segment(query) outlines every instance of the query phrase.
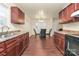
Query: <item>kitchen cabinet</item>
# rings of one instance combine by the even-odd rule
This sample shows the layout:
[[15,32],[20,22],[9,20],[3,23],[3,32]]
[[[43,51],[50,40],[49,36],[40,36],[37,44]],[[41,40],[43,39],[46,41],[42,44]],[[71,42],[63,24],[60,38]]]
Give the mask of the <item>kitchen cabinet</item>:
[[62,23],[66,23],[68,21],[67,14],[67,8],[66,8],[64,9],[63,10],[63,16],[64,22]]
[[[59,13],[59,18],[61,22],[59,23],[64,23],[75,22],[76,17],[75,19],[75,17],[71,17],[71,14],[77,10],[78,10],[78,4],[74,3],[72,3],[70,4],[61,11]],[[78,18],[77,17],[77,19],[78,19]]]
[[79,3],[75,3],[75,11],[79,10]]
[[6,43],[2,42],[0,44],[0,56],[6,55],[6,51],[5,44]]
[[63,11],[60,11],[59,14],[59,22],[62,23],[63,23]]
[[71,17],[71,15],[75,10],[75,3],[71,3],[68,7],[67,5],[67,17],[68,21],[73,21],[73,17]]
[[65,45],[65,38],[64,34],[62,34],[55,32],[54,37],[54,42],[59,51],[64,55],[64,53],[65,47],[64,49]]
[[[23,35],[20,36],[17,38],[21,40],[18,40],[18,54],[21,55],[24,47],[23,44],[23,36],[25,35],[21,36]],[[25,38],[24,37],[24,39],[25,39]]]
[[17,55],[16,52],[16,45],[12,45],[11,47],[7,48],[7,55],[5,56],[16,56]]
[[0,43],[0,56],[20,56],[28,46],[29,44],[29,33],[26,33],[22,34],[16,37],[12,38]]
[[24,16],[25,16],[23,12],[22,13],[22,9],[21,11],[18,7],[12,6],[11,9],[11,23],[18,24],[24,24]]
[[66,23],[67,21],[67,8],[63,9],[63,10],[59,12],[59,15],[60,23]]
[[15,39],[14,38],[7,41],[5,41],[7,53],[7,56],[16,56],[16,45],[17,43]]
[[24,47],[28,47],[29,39],[28,41],[29,37],[29,34],[25,35],[25,33],[23,38],[25,38],[23,42],[24,44],[23,45]]
[[[28,46],[29,44],[29,34],[28,33],[24,33],[26,34],[21,35],[16,38],[17,40],[17,44],[18,42],[17,47],[18,45],[17,50],[17,55],[21,55]],[[25,37],[26,37],[26,38],[25,39]],[[27,41],[25,41],[25,40],[26,40]],[[26,45],[25,43],[26,42]]]
[[19,54],[20,56],[23,50],[23,41],[20,41],[19,44],[18,48],[19,50]]

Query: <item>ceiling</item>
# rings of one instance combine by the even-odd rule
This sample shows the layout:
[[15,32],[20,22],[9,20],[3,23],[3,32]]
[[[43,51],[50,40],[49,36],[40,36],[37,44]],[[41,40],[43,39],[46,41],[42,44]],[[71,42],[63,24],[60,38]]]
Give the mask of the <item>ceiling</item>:
[[43,10],[45,15],[47,15],[45,16],[49,18],[53,17],[57,18],[59,11],[63,9],[61,8],[63,8],[69,4],[67,3],[19,3],[15,4],[17,5],[24,10],[24,13],[25,11],[27,15],[31,18],[35,18],[35,15],[40,11],[38,10]]

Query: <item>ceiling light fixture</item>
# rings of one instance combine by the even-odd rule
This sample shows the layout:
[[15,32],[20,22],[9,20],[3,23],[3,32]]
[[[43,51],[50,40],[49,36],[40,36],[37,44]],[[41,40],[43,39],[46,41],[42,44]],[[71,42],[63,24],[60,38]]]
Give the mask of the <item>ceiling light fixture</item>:
[[35,18],[39,20],[47,19],[46,18],[46,17],[43,10],[41,10],[38,12],[39,13],[35,15]]

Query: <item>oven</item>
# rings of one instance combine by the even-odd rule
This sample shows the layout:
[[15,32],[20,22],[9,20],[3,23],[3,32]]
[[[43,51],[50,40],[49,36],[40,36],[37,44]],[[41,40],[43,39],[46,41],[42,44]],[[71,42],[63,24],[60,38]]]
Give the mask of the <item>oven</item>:
[[65,56],[78,56],[79,54],[79,38],[73,36],[67,35],[66,34],[65,45]]

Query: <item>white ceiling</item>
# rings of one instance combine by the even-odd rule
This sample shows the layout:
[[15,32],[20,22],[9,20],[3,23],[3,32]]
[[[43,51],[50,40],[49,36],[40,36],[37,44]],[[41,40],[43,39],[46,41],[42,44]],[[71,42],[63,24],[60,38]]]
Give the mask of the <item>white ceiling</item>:
[[69,4],[67,3],[18,3],[16,4],[25,11],[23,12],[27,12],[26,13],[30,18],[34,18],[36,14],[37,14],[39,10],[43,10],[45,14],[48,18],[52,17],[56,17],[57,18],[59,11],[63,9],[61,8],[63,8]]

